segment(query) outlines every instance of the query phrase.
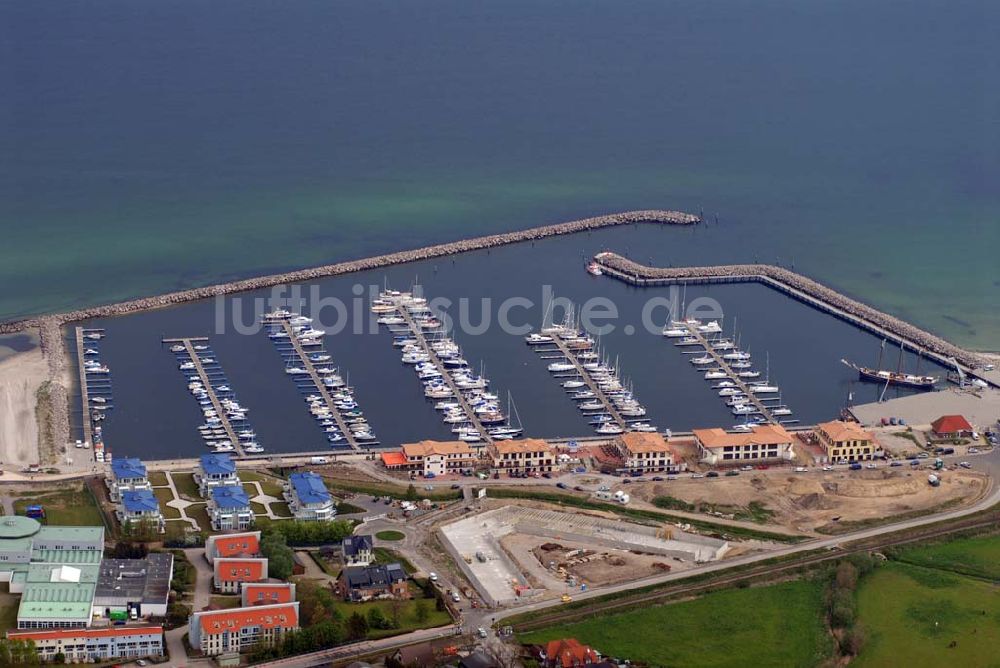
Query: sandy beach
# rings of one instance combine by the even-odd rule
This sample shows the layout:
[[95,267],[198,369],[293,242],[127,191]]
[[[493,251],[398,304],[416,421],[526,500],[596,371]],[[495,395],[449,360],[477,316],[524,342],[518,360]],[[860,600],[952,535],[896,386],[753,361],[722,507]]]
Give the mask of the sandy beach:
[[16,353],[0,359],[0,463],[5,468],[17,468],[39,461],[38,444],[38,428],[35,415],[36,393],[39,387],[47,378],[47,366],[39,347],[29,351]]

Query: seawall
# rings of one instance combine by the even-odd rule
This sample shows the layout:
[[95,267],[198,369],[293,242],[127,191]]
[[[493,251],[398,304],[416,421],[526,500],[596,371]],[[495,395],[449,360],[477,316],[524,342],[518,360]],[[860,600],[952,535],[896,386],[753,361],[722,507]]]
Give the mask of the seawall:
[[606,274],[631,284],[641,286],[693,283],[760,282],[869,331],[894,341],[900,342],[949,367],[955,366],[949,361],[952,357],[970,370],[986,364],[985,359],[898,318],[842,294],[814,280],[784,268],[771,265],[747,264],[673,268],[651,267],[639,264],[612,252],[601,252],[594,258]]
[[258,277],[78,310],[36,318],[28,318],[0,323],[0,334],[14,333],[39,326],[46,320],[54,320],[61,324],[98,317],[106,317],[151,309],[228,294],[368,270],[417,261],[595,229],[639,223],[674,225],[694,225],[702,220],[697,216],[679,211],[659,210],[639,210],[611,214],[511,232],[478,237],[361,259],[283,273]]

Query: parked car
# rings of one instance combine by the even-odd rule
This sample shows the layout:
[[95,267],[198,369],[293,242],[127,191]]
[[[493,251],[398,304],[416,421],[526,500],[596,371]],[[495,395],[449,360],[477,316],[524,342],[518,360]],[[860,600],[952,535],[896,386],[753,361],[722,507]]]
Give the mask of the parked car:
[[854,462],[850,464],[850,470],[861,470],[862,466],[860,462]]
[[542,474],[542,477],[547,479],[551,479],[552,478],[552,474],[548,472]]
[[462,486],[459,484],[455,484],[451,485],[451,487],[452,490],[456,490],[461,489]]
[[971,468],[971,464],[970,463],[966,461],[962,461],[959,465],[963,468],[969,469]]
[[797,472],[807,472],[809,468],[802,466],[798,466],[800,467],[795,467],[794,471]]
[[457,603],[461,601],[461,598],[457,591],[453,591],[451,594],[452,601]]
[[719,473],[715,471],[710,471],[705,476],[711,478],[715,478],[719,477]]
[[741,467],[741,470],[746,471],[751,471],[755,468],[753,466],[748,464]]
[[434,572],[430,572],[429,575],[429,580],[435,583],[438,579],[438,575]]
[[[692,473],[691,476],[691,478],[701,478],[705,477],[704,474],[696,473]],[[717,477],[717,474],[714,475]]]
[[890,463],[890,466],[894,467],[898,467],[903,465],[902,461],[895,460]]
[[559,481],[556,486],[561,489],[568,489],[568,485],[566,483],[560,482]]
[[585,491],[584,488],[578,485],[573,487],[574,491],[582,492]]
[[736,469],[732,469],[732,470],[727,471],[725,475],[728,477],[739,476],[740,472]]
[[652,476],[652,481],[659,482],[663,481],[665,479],[661,476],[654,476],[653,478]]
[[823,471],[832,471],[834,470],[832,466],[828,465],[822,468]]

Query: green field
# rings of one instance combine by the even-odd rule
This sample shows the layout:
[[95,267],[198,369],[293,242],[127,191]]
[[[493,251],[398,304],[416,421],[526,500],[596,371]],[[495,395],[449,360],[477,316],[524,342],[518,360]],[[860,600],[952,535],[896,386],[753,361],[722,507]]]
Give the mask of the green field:
[[181,517],[180,511],[176,508],[167,505],[167,503],[174,500],[173,492],[167,487],[161,488],[154,488],[153,492],[159,502],[161,514],[167,519],[177,519]]
[[188,506],[185,510],[187,516],[196,520],[196,521],[201,527],[202,531],[211,532],[211,521],[207,511],[207,503],[196,503]]
[[899,558],[901,561],[922,566],[952,571],[957,573],[996,580],[1000,579],[1000,535],[997,536],[962,538],[945,543],[909,549],[902,553]]
[[201,501],[202,499],[192,473],[182,473],[172,472],[171,475],[175,486],[180,496],[190,501]]
[[831,653],[831,643],[825,631],[823,616],[823,582],[807,580],[753,588],[727,590],[708,594],[695,600],[596,617],[584,621],[522,634],[519,640],[529,643],[539,643],[558,638],[573,637],[605,654],[647,663],[653,666],[796,666],[811,667],[818,664]]
[[[1000,598],[995,587],[985,582],[951,573],[903,563],[889,562],[863,580],[858,593],[859,619],[867,634],[867,641],[853,665],[865,667],[918,666],[1000,666]],[[912,550],[918,553],[951,553],[946,544]]]
[[338,515],[351,514],[358,514],[367,512],[364,508],[352,504],[345,501],[339,501],[336,506]]
[[210,606],[216,609],[230,609],[240,607],[241,603],[241,599],[240,596],[210,596]]
[[163,486],[167,485],[167,480],[165,471],[148,471],[147,477],[149,481],[152,486]]
[[21,498],[14,501],[15,514],[24,515],[26,507],[33,504],[41,504],[44,508],[46,517],[45,523],[49,525],[84,526],[104,526],[103,517],[93,498],[92,494],[79,483],[69,483],[69,487],[60,491],[35,494],[26,494]]
[[[259,483],[264,494],[279,499],[283,499],[283,484],[281,480],[255,471],[240,470],[239,474],[241,481],[245,483],[249,481]],[[256,497],[257,493],[255,486],[251,494]]]
[[[428,619],[421,623],[416,620],[415,610],[418,599],[401,602],[400,619],[400,628],[380,630],[373,629],[369,630],[367,637],[373,639],[404,633],[423,628],[430,628],[447,624],[453,621],[448,613],[436,609],[434,599],[424,599],[428,612]],[[366,615],[372,607],[380,608],[384,616],[391,617],[392,604],[388,601],[375,601],[360,603],[338,602],[336,606],[345,620],[355,612]]]
[[399,541],[405,539],[405,534],[399,531],[390,530],[376,532],[375,537],[380,540],[387,541]]

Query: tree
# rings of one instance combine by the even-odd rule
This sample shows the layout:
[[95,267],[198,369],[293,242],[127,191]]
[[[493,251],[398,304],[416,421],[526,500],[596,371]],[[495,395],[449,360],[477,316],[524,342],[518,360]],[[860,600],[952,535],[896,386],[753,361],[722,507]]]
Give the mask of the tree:
[[324,622],[330,622],[339,625],[342,620],[332,593],[327,589],[318,585],[315,580],[296,579],[296,597],[299,602],[299,609],[301,620],[301,626],[306,627],[315,625]]
[[414,614],[417,622],[423,624],[427,621],[430,615],[430,611],[426,599],[418,599],[415,604]]
[[390,620],[386,618],[382,611],[379,607],[373,607],[369,609],[367,616],[367,623],[369,628],[374,629],[385,629],[392,628],[392,624]]
[[18,640],[0,639],[0,666],[37,666],[41,664],[35,644],[33,640]]
[[369,628],[366,618],[357,612],[355,612],[347,619],[347,627],[348,637],[352,640],[359,640],[364,638],[367,634]]
[[270,577],[285,580],[292,576],[294,564],[294,558],[292,550],[288,547],[285,536],[278,532],[267,532],[262,537],[260,543],[261,554],[268,559],[268,571]]
[[415,501],[418,496],[415,486],[412,483],[408,485],[405,495],[406,500],[411,501]]

